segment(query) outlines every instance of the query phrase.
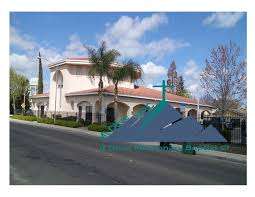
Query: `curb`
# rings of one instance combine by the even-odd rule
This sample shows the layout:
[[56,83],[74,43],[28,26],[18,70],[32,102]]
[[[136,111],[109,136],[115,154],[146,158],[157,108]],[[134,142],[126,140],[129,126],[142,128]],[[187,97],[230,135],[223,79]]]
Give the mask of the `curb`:
[[[196,154],[205,156],[209,157],[223,160],[234,162],[242,164],[247,164],[247,160],[246,158],[244,159],[240,159],[228,157],[221,156],[217,155],[207,154],[204,152],[200,152],[199,154],[199,152]],[[230,154],[232,153],[228,153],[226,154]],[[236,155],[238,155],[237,153]]]
[[[229,153],[217,151],[196,151],[196,155],[200,155],[209,157],[223,160],[235,162],[243,164],[246,164],[247,160],[246,155],[235,154],[233,153]],[[180,149],[182,145],[172,144],[170,145],[174,146],[178,146]],[[218,154],[224,154],[227,156],[221,156]],[[235,156],[239,156],[239,158],[232,158],[235,157],[237,157]],[[230,156],[234,156],[232,157]]]
[[14,119],[10,119],[10,121],[15,122],[17,122],[34,126],[38,126],[46,128],[51,128],[55,129],[59,131],[73,133],[85,135],[91,135],[89,136],[99,137],[100,135],[100,133],[95,132],[86,130],[81,128],[75,128],[67,127],[56,125],[49,124],[39,123],[35,121],[29,121]]

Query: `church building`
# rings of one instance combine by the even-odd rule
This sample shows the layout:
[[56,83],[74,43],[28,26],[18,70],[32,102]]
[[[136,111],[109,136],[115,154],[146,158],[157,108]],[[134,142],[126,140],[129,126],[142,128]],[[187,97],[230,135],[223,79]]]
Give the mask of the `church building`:
[[[156,105],[162,98],[161,91],[154,89],[136,85],[127,80],[119,83],[118,106],[118,112],[114,114],[114,105],[113,101],[114,95],[114,84],[105,77],[104,77],[103,82],[104,84],[102,106],[102,114],[99,110],[98,91],[98,85],[99,77],[91,79],[88,74],[89,70],[92,65],[88,58],[68,58],[49,65],[48,67],[50,71],[50,87],[48,93],[40,94],[36,94],[31,97],[32,101],[31,108],[37,116],[46,117],[51,117],[55,114],[62,117],[71,116],[75,116],[91,122],[98,122],[100,117],[102,121],[112,121],[126,115],[130,116],[138,111],[146,105]],[[198,100],[183,97],[168,93],[166,93],[166,100],[184,116],[192,116],[201,119],[205,116],[211,114],[214,109],[212,106],[200,102],[198,107]]]

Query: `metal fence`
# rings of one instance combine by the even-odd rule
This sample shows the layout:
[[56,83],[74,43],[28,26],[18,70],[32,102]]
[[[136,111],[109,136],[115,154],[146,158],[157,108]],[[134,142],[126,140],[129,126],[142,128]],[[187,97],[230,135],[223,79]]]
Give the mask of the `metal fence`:
[[204,118],[201,122],[204,127],[206,127],[211,124],[216,128],[217,128],[219,132],[223,135],[228,142],[228,143],[235,144],[246,144],[247,138],[247,131],[246,124],[247,120],[246,117],[230,116],[223,117],[207,116],[208,117],[204,117]]

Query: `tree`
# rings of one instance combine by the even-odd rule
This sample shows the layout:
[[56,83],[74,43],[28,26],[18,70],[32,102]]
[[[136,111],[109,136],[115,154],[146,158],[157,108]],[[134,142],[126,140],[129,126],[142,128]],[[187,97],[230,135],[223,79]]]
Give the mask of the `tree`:
[[174,88],[176,87],[178,79],[177,74],[175,61],[171,61],[173,62],[170,64],[170,68],[169,66],[167,77],[168,75],[167,85],[171,87],[170,89],[169,87],[169,93],[170,91],[173,95],[175,92]]
[[240,59],[240,49],[237,45],[230,41],[229,45],[219,45],[211,50],[210,56],[205,62],[206,66],[201,75],[201,82],[202,86],[208,94],[216,101],[215,104],[219,111],[222,116],[226,115],[230,111],[237,108],[236,103],[246,103],[246,61]]
[[117,118],[118,106],[118,86],[120,81],[128,80],[131,82],[137,81],[137,80],[141,78],[142,69],[141,66],[132,60],[131,59],[126,62],[125,62],[120,66],[116,67],[112,67],[110,74],[110,78],[112,81],[114,85],[114,103],[115,115]]
[[[12,68],[10,68],[10,97],[11,105],[13,109],[13,113],[15,114],[16,112],[16,108],[21,109],[21,105],[23,102],[27,110],[29,108],[28,95],[29,83],[28,79],[24,76],[16,73],[16,71]],[[24,113],[24,110],[23,111]]]
[[167,76],[168,76],[167,84],[168,86],[168,92],[170,92],[170,93],[185,97],[190,98],[191,96],[190,92],[185,88],[184,81],[182,76],[178,76],[178,74],[176,70],[176,65],[175,61],[172,61],[168,70]]
[[20,82],[20,89],[22,97],[21,100],[23,99],[22,106],[23,104],[22,111],[24,115],[25,113],[27,104],[26,106],[26,99],[29,92],[29,81],[26,77],[22,76],[21,75],[19,80]]
[[[103,77],[105,76],[110,77],[110,68],[116,61],[120,54],[117,50],[113,49],[111,49],[107,50],[106,43],[102,41],[98,49],[95,49],[91,47],[85,46],[85,47],[88,51],[89,60],[92,64],[92,66],[89,71],[89,76],[93,79],[95,79],[95,76],[99,76],[98,90],[99,104],[100,115],[102,111],[102,101],[103,81]],[[101,122],[101,118],[100,117],[99,122]]]
[[37,92],[38,94],[42,94],[43,92],[43,69],[42,68],[41,55],[39,51],[38,61],[39,59],[39,66],[38,81],[38,87]]
[[12,100],[13,112],[15,115],[16,111],[16,103],[15,103],[17,96],[18,98],[19,92],[19,86],[18,86],[19,84],[17,82],[17,75],[16,71],[12,68],[10,68],[10,97]]
[[189,91],[185,88],[184,80],[182,76],[180,76],[177,78],[176,91],[176,95],[185,97],[190,98],[191,98],[191,95]]
[[181,96],[185,89],[184,86],[184,81],[182,76],[179,76],[178,78],[178,82],[176,88],[176,94]]
[[213,97],[207,94],[206,94],[202,96],[201,95],[200,102],[203,103],[208,104],[214,106],[216,101]]

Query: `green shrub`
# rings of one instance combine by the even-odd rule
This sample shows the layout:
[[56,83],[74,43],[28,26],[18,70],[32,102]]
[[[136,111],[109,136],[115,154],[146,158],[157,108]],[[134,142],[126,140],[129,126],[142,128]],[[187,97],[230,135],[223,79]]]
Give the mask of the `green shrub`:
[[54,124],[54,119],[50,118],[38,118],[37,121],[39,123],[50,124]]
[[85,120],[81,118],[79,120],[78,118],[78,123],[79,127],[83,127],[87,126],[91,124],[91,121]]
[[84,126],[87,126],[91,124],[91,121],[87,120],[84,121]]
[[85,122],[84,119],[80,119],[82,118],[78,119],[78,122],[77,120],[79,127],[84,127],[85,126]]
[[36,121],[37,119],[37,117],[33,115],[15,115],[11,116],[12,119],[16,119],[30,121]]
[[68,120],[56,119],[55,124],[56,125],[64,126],[69,127],[75,128],[79,127],[79,123],[75,121],[71,120]]
[[66,120],[71,121],[69,120],[76,121],[77,117],[76,116],[72,116],[60,117],[60,118],[56,116],[57,119]]
[[108,128],[105,124],[93,123],[88,126],[88,130],[100,132],[108,132]]

